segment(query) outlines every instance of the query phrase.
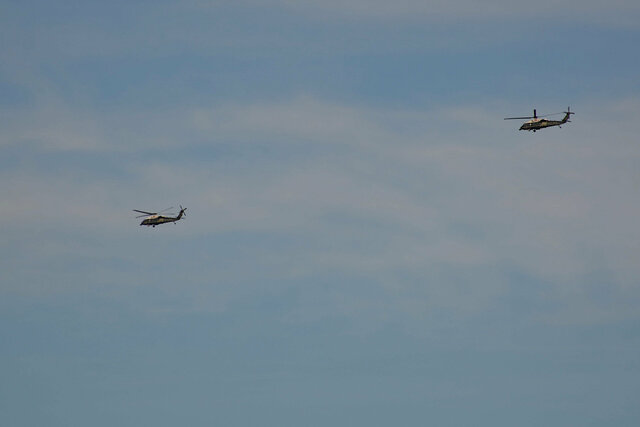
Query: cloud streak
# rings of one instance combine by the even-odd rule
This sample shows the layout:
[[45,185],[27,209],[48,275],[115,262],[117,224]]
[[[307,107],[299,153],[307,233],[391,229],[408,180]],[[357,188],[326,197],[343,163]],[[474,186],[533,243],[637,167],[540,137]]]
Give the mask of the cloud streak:
[[[159,209],[178,202],[190,207],[188,222],[155,231],[173,236],[207,236],[213,241],[228,233],[281,237],[307,242],[291,254],[287,247],[273,251],[258,270],[273,277],[314,277],[330,270],[372,278],[394,276],[396,270],[415,277],[430,277],[429,270],[444,281],[502,266],[552,284],[557,298],[574,298],[583,292],[591,274],[605,271],[620,293],[635,299],[638,265],[633,254],[638,253],[640,237],[634,230],[640,202],[636,197],[638,149],[627,138],[634,133],[629,118],[640,111],[637,101],[625,100],[605,105],[599,116],[585,106],[574,120],[582,125],[526,135],[497,118],[490,124],[486,110],[477,106],[422,111],[369,109],[303,97],[276,103],[238,104],[188,112],[177,131],[191,137],[166,143],[151,159],[134,153],[150,149],[146,142],[133,142],[122,159],[126,176],[118,180],[89,178],[80,169],[63,174],[11,169],[3,171],[3,181],[11,183],[0,196],[8,202],[2,213],[15,230],[25,230],[35,223],[44,229],[95,229],[96,233],[130,239],[146,230],[139,229],[135,220],[126,216],[130,208]],[[452,307],[463,298],[472,307],[474,298],[488,297],[483,306],[505,290],[507,278],[479,272],[482,288],[464,288],[473,298],[467,299],[456,290],[446,291],[428,287],[434,300]],[[154,135],[159,137],[177,122],[163,124],[160,119]],[[120,151],[105,143],[97,148],[106,154]],[[604,318],[615,314],[591,301]]]
[[[583,20],[611,25],[636,26],[633,18],[638,16],[640,9],[634,1],[620,0],[605,5],[597,1],[577,2],[568,0],[559,2],[548,0],[536,3],[535,7],[526,2],[510,2],[502,0],[492,0],[481,3],[462,0],[453,2],[439,1],[404,0],[392,3],[381,0],[318,1],[314,0],[295,1],[291,0],[271,0],[267,2],[257,2],[253,0],[243,2],[253,7],[280,8],[310,15],[330,17],[341,17],[357,19],[367,18],[379,21],[412,21],[423,20],[434,21],[443,19],[456,22],[483,21],[530,18],[556,19],[560,18],[566,21],[574,21]],[[215,8],[220,2],[198,1],[195,3],[206,8],[211,7]],[[552,17],[548,11],[553,11]]]

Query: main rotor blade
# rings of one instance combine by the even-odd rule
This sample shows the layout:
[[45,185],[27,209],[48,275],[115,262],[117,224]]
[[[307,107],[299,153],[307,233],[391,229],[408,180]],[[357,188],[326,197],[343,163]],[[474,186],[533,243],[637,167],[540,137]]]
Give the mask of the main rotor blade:
[[523,119],[532,119],[535,117],[529,116],[525,117],[514,117],[504,118],[504,120],[509,120],[518,119],[522,120]]
[[153,213],[139,210],[135,209],[133,211],[147,215],[154,215],[158,213]]
[[174,208],[173,206],[171,207],[170,207],[160,211],[159,213],[162,213]]

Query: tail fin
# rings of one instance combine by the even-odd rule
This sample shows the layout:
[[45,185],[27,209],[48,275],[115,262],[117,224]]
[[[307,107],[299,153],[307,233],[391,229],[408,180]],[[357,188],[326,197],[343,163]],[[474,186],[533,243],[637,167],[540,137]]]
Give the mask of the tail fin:
[[566,123],[570,121],[570,115],[574,114],[576,114],[570,111],[570,107],[568,107],[567,112],[566,110],[565,115],[563,119],[562,118],[562,123]]
[[182,208],[181,204],[180,207],[181,209],[177,217],[177,220],[181,219],[183,216],[187,216],[185,214],[185,212],[187,208]]

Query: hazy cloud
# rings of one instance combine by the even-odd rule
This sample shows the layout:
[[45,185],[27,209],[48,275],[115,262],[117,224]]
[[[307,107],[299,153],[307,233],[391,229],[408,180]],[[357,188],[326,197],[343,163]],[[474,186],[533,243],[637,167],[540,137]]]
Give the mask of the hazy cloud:
[[[81,228],[123,237],[125,227],[142,234],[129,209],[160,209],[167,206],[147,206],[161,199],[168,204],[183,203],[190,208],[188,221],[168,230],[172,235],[207,236],[214,242],[221,233],[278,234],[307,242],[293,254],[275,249],[264,261],[262,273],[279,277],[311,277],[326,271],[339,271],[371,277],[387,277],[393,270],[416,276],[456,277],[454,271],[484,271],[504,266],[553,284],[555,298],[574,298],[582,293],[594,268],[607,273],[621,294],[636,295],[638,236],[634,226],[640,205],[635,193],[638,177],[636,165],[640,152],[631,142],[632,124],[627,118],[640,111],[637,101],[625,100],[599,107],[597,112],[584,105],[574,120],[580,124],[533,134],[518,132],[517,127],[476,105],[429,111],[388,111],[339,104],[303,96],[286,102],[224,106],[187,113],[176,129],[191,137],[162,144],[160,156],[125,159],[126,179],[88,179],[81,170],[52,175],[38,171],[4,170],[3,181],[12,183],[0,196],[8,202],[2,216],[20,229],[35,221],[41,227]],[[486,296],[483,308],[504,291],[507,278],[477,273],[483,287],[445,290],[428,287],[430,296],[441,304],[468,309]],[[156,137],[178,123],[157,121]],[[576,315],[589,306],[609,317],[595,301],[586,301]],[[133,142],[129,150],[150,149],[150,144]],[[187,157],[175,158],[184,149],[197,151]],[[99,148],[109,154],[108,143]]]
[[[262,7],[279,7],[302,13],[330,17],[369,18],[381,21],[410,20],[435,20],[470,21],[537,18],[576,21],[586,20],[591,22],[617,26],[635,26],[640,9],[634,1],[620,0],[605,4],[597,1],[577,2],[568,0],[559,2],[547,0],[533,4],[526,2],[509,2],[502,0],[493,0],[480,3],[467,1],[441,1],[403,0],[391,3],[380,0],[321,1],[311,0],[296,1],[292,0],[270,0],[266,2],[256,2],[252,0],[245,0],[245,4]],[[219,7],[220,2],[200,0],[195,3],[207,7]]]

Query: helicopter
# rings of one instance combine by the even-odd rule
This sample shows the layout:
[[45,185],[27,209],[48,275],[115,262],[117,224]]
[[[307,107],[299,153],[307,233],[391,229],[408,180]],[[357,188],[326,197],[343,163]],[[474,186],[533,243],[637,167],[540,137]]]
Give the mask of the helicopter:
[[174,217],[172,216],[166,216],[159,214],[168,210],[174,208],[172,207],[165,209],[159,213],[155,213],[134,209],[133,211],[143,214],[136,217],[137,218],[143,217],[147,217],[140,223],[141,227],[143,225],[155,227],[157,225],[173,222],[174,224],[181,219],[186,216],[185,212],[187,208],[180,207],[180,211],[178,215]]
[[536,108],[533,111],[533,116],[523,117],[512,117],[506,118],[503,120],[524,119],[532,119],[524,123],[523,123],[519,130],[526,130],[535,132],[538,130],[549,127],[556,126],[561,127],[561,125],[570,122],[569,117],[574,113],[570,111],[570,107],[568,107],[567,111],[562,113],[566,114],[562,120],[550,120],[543,118],[556,114],[562,114],[560,113],[549,114],[544,116],[537,116]]

